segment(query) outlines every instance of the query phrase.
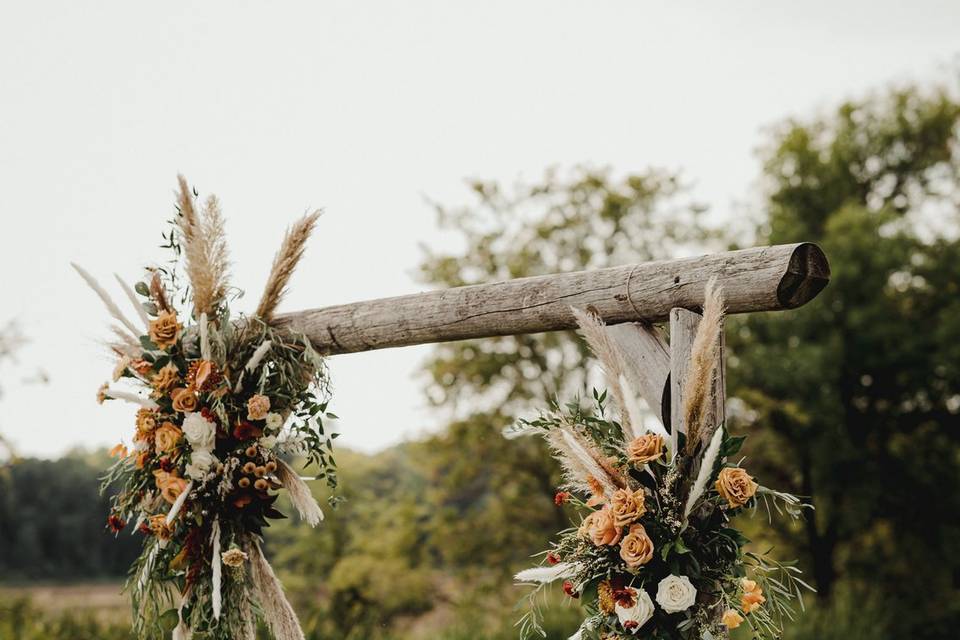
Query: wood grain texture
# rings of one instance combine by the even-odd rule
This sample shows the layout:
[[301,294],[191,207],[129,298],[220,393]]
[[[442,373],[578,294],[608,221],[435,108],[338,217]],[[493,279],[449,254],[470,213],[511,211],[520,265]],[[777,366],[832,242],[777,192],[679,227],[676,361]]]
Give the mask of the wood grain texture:
[[317,350],[328,355],[418,344],[576,328],[576,323],[570,307],[593,307],[607,325],[641,321],[653,323],[666,321],[671,308],[701,309],[706,282],[714,276],[723,288],[728,314],[794,308],[811,300],[829,282],[829,267],[825,255],[816,245],[805,243],[748,249],[675,260],[630,265],[590,271],[540,276],[361,302],[278,315],[272,324],[307,335]]
[[631,388],[637,391],[655,415],[669,428],[670,421],[669,408],[669,390],[667,386],[670,373],[670,363],[669,346],[656,327],[645,323],[625,323],[606,327],[606,332],[619,348],[624,359],[625,375]]

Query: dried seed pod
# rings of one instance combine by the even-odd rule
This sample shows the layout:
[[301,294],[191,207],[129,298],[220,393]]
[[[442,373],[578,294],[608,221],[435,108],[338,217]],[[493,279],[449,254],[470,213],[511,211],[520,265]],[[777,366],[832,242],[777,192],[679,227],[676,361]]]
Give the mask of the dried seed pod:
[[261,478],[254,483],[254,487],[259,491],[265,491],[269,487],[269,483],[265,479]]
[[238,486],[242,488],[246,488],[250,486],[251,482],[249,478],[245,477],[241,477],[238,482]]
[[256,457],[257,453],[257,449],[255,446],[251,445],[245,450],[245,454],[248,458],[252,458]]
[[257,466],[254,471],[254,476],[255,474],[258,478],[262,478],[266,473],[266,468],[263,466]]
[[253,474],[258,466],[252,462],[248,462],[244,464],[242,469],[245,474]]
[[273,473],[275,472],[277,468],[277,464],[275,461],[271,460],[266,463],[265,467],[267,472],[269,473]]

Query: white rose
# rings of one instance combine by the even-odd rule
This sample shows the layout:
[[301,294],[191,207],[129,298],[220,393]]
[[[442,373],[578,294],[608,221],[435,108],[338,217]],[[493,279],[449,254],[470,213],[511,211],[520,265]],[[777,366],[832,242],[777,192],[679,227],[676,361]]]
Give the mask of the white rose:
[[669,575],[659,582],[656,598],[657,602],[666,613],[676,613],[687,609],[695,603],[697,590],[686,576]]
[[267,436],[259,439],[260,446],[266,449],[273,449],[277,442],[277,436]]
[[277,430],[281,428],[284,421],[282,415],[278,413],[272,412],[268,413],[265,419],[266,427],[272,430]]
[[194,412],[186,414],[182,427],[183,432],[187,440],[195,450],[211,450],[215,444],[215,436],[216,432],[215,425],[209,421],[197,412]]
[[190,461],[185,470],[187,475],[194,480],[202,480],[206,475],[209,470],[217,461],[216,457],[211,454],[208,450],[202,449],[192,451]]
[[624,590],[630,592],[633,601],[633,605],[629,607],[624,607],[618,602],[615,606],[615,611],[624,629],[632,633],[636,633],[653,615],[654,611],[654,605],[649,595],[642,589],[637,589],[628,587]]

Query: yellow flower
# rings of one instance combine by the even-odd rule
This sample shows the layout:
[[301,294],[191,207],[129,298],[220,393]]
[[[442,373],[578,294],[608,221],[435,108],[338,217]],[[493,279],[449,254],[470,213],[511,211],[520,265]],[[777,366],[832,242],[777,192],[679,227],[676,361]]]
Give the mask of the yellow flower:
[[609,580],[604,580],[598,584],[598,603],[600,611],[608,615],[612,615],[615,611],[615,607],[616,603],[613,592],[613,589]]
[[756,493],[758,485],[746,471],[740,468],[725,467],[720,472],[716,484],[716,488],[721,497],[725,499],[731,508],[736,508],[745,505]]
[[156,428],[156,414],[152,411],[145,408],[140,408],[136,415],[136,431],[135,440],[146,442],[151,438],[153,433]]
[[728,609],[723,613],[722,622],[728,629],[734,629],[740,626],[744,619],[735,609]]
[[175,313],[168,311],[162,311],[155,320],[150,321],[148,333],[151,340],[159,349],[166,349],[176,344],[179,339],[182,328],[182,325],[177,320]]
[[170,422],[165,422],[155,431],[155,446],[158,451],[168,453],[174,450],[182,434],[182,430]]
[[659,435],[651,433],[647,433],[640,436],[628,443],[626,450],[629,462],[637,464],[642,464],[654,461],[661,457],[663,452],[664,444],[663,438]]

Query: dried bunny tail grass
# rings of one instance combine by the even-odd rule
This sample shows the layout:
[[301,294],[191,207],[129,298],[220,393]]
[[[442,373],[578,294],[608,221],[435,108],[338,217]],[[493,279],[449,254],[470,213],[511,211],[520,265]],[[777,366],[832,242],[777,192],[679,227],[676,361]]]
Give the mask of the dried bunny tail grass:
[[249,543],[248,554],[250,561],[251,578],[254,590],[263,612],[263,616],[276,640],[305,640],[296,614],[284,595],[282,586],[263,554],[258,543],[254,540]]
[[167,298],[165,289],[162,282],[159,272],[155,271],[154,272],[151,278],[149,290],[152,299],[160,310],[168,312],[172,311],[172,309]]
[[632,418],[629,414],[629,406],[624,395],[627,390],[621,388],[620,382],[624,375],[623,357],[615,344],[608,336],[605,325],[599,317],[589,309],[585,310],[570,307],[583,335],[594,354],[599,360],[605,375],[607,386],[620,412],[622,425],[624,429],[626,438],[630,440],[640,435],[639,430],[640,424],[634,425]]
[[193,204],[192,195],[183,176],[177,176],[180,183],[180,192],[178,197],[181,214],[177,221],[182,235],[186,269],[191,284],[195,314],[210,313],[225,295],[228,284],[228,270],[229,264],[222,212],[215,196],[210,196],[203,207],[202,214],[198,216]]
[[698,474],[692,487],[685,505],[684,514],[684,522],[706,489],[719,453],[723,438],[723,429],[718,427],[714,432],[710,442],[702,457]]
[[109,295],[91,274],[77,264],[72,262],[72,266],[90,287],[98,296],[106,307],[111,316],[121,323],[125,327],[130,331],[133,336],[137,336],[139,332],[129,319],[124,315]]
[[711,417],[711,406],[713,383],[720,362],[720,341],[725,311],[722,290],[716,286],[714,277],[706,285],[703,314],[691,348],[691,359],[689,371],[683,390],[683,409],[684,423],[687,428],[686,453],[692,455],[701,440],[713,435],[704,431],[709,428],[706,423]]
[[212,526],[211,539],[212,595],[212,606],[214,618],[219,620],[222,608],[222,570],[220,530],[219,518],[215,518]]
[[546,567],[535,567],[523,570],[514,575],[514,580],[519,583],[532,583],[547,584],[562,578],[569,578],[575,576],[582,567],[582,565],[575,563],[559,563],[555,565]]
[[312,527],[317,526],[324,517],[320,507],[309,488],[299,474],[284,461],[278,458],[277,476],[280,482],[287,490],[292,504],[300,514],[302,519]]
[[285,294],[286,286],[304,251],[306,243],[322,211],[318,211],[306,215],[297,222],[287,231],[280,249],[274,259],[266,286],[255,315],[268,322]]

